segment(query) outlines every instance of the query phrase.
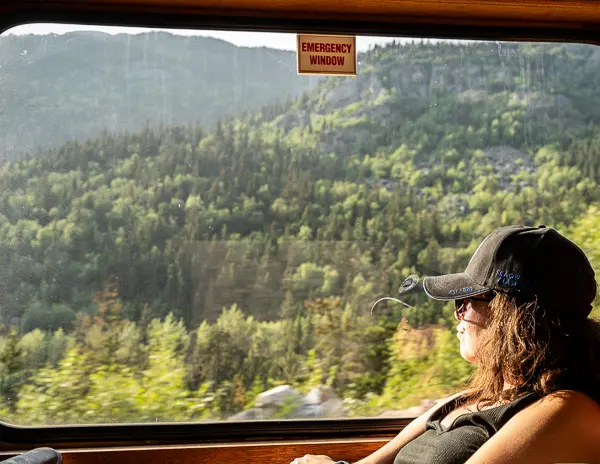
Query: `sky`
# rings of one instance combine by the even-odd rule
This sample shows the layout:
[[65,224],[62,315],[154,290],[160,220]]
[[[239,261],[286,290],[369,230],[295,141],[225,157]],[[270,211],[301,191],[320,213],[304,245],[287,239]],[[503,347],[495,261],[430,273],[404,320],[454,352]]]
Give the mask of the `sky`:
[[[130,34],[137,34],[155,30],[161,30],[181,35],[198,35],[219,38],[239,46],[254,47],[267,46],[265,47],[287,50],[296,50],[296,35],[287,33],[236,32],[232,31],[206,31],[171,29],[149,29],[145,28],[90,26],[55,24],[32,24],[28,25],[18,26],[7,31],[3,34],[62,34],[67,32],[84,30],[89,31],[99,31],[111,34],[125,33]],[[357,51],[365,51],[375,44],[382,44],[393,41],[393,38],[357,36]]]

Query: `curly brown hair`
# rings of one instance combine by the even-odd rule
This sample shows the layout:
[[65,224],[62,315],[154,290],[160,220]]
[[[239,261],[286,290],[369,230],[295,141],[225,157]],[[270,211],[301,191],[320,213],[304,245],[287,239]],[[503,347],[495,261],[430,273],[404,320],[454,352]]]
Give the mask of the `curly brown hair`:
[[514,400],[526,393],[536,393],[542,396],[560,390],[575,390],[586,394],[600,403],[600,322],[590,318],[571,318],[569,308],[548,304],[541,304],[537,301],[523,301],[503,293],[497,293],[491,302],[489,320],[478,355],[478,365],[464,398],[466,402],[487,405]]

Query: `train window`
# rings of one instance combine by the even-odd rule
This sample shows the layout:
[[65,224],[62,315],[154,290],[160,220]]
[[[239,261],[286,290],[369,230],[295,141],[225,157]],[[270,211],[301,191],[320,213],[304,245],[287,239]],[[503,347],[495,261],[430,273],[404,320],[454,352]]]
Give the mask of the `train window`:
[[[497,226],[513,223],[552,225],[583,246],[600,272],[600,95],[600,51],[592,45],[358,37],[357,77],[297,75],[294,34],[168,30],[29,24],[2,33],[0,44],[0,420],[11,424],[32,425],[249,420],[254,421],[413,416],[466,383],[473,368],[460,357],[452,305],[432,302],[419,289],[421,276],[462,270],[479,241]],[[406,278],[413,275],[415,287],[397,295]]]

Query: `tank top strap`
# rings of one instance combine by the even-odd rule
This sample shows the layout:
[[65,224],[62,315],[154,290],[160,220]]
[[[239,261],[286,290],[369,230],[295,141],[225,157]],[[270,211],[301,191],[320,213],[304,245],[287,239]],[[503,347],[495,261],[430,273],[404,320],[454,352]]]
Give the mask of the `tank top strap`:
[[435,429],[439,434],[448,431],[465,423],[472,423],[474,422],[485,423],[492,434],[496,432],[516,414],[540,398],[539,394],[533,392],[524,395],[509,403],[478,411],[469,412],[456,417],[452,424],[446,428],[442,427],[441,422],[444,417],[463,403],[463,398],[459,396],[450,400],[434,411],[427,422],[427,428]]
[[478,416],[485,418],[486,422],[491,425],[496,433],[497,431],[516,414],[541,398],[538,394],[531,392],[507,404],[481,411]]

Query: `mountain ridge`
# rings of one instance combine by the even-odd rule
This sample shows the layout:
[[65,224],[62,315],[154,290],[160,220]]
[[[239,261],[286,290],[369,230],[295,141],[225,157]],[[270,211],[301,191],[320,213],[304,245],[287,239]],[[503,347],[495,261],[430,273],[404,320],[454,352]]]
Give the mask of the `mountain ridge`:
[[101,32],[70,32],[63,35],[10,35],[0,37],[0,123],[4,129],[0,142],[4,157],[13,158],[46,150],[71,140],[80,140],[101,135],[103,131],[142,130],[146,123],[155,128],[160,125],[197,124],[212,128],[217,120],[256,110],[268,103],[295,97],[316,84],[318,78],[297,75],[294,53],[275,49],[239,47],[217,38],[197,36],[179,36],[161,31],[133,35],[123,34],[113,35]]
[[[7,243],[28,243],[6,249],[8,261],[22,262],[16,250],[32,248],[33,259],[53,269],[58,265],[45,255],[48,244],[58,242],[71,263],[49,282],[47,296],[38,295],[27,269],[4,277],[17,286],[7,293],[4,307],[13,315],[23,314],[35,294],[45,305],[66,301],[75,308],[110,277],[118,276],[119,294],[133,305],[154,303],[159,312],[168,306],[193,327],[205,319],[215,320],[223,307],[236,303],[258,318],[275,319],[297,313],[301,299],[338,292],[362,309],[367,295],[357,295],[350,282],[358,275],[380,282],[371,291],[388,292],[409,274],[424,268],[451,271],[460,268],[472,244],[493,227],[509,222],[538,222],[568,225],[597,198],[598,162],[589,159],[598,117],[594,98],[580,83],[598,78],[583,66],[593,51],[585,47],[514,46],[515,54],[500,55],[486,43],[461,47],[451,44],[390,44],[360,56],[365,70],[355,78],[327,78],[292,102],[277,102],[207,129],[195,126],[150,128],[138,133],[110,134],[80,142],[70,142],[33,160],[4,164],[0,178],[5,192],[0,198]],[[360,260],[351,262],[343,249],[336,258],[310,251],[294,252],[282,245],[289,241],[360,244]],[[197,263],[193,243],[232,242],[224,249],[209,247],[202,252],[218,269]],[[417,321],[436,321],[440,311],[433,304],[428,311],[410,315]],[[243,254],[236,253],[237,240],[249,245]],[[383,271],[377,263],[396,263]]]

